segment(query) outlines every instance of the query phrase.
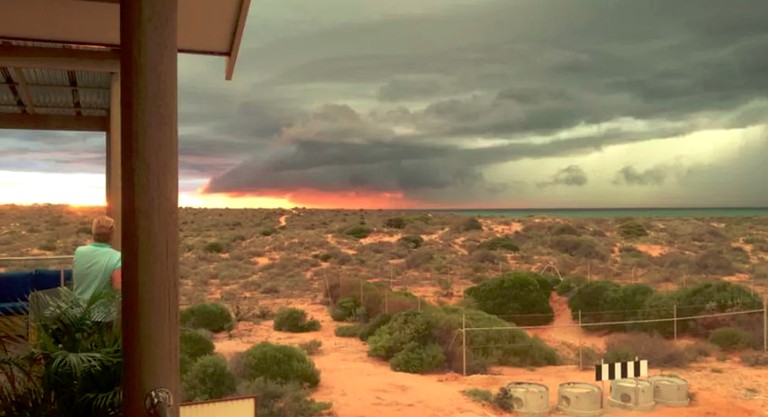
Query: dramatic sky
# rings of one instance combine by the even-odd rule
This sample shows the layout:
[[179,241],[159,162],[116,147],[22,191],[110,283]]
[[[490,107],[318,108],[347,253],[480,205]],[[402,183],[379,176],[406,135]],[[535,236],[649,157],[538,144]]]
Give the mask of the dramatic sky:
[[[181,203],[187,205],[350,207],[607,207],[634,206],[768,206],[768,142],[765,137],[768,115],[768,0],[253,0],[234,81],[224,82],[222,60],[184,55],[179,60]],[[103,202],[103,137],[90,134],[0,131],[0,202],[50,201]]]

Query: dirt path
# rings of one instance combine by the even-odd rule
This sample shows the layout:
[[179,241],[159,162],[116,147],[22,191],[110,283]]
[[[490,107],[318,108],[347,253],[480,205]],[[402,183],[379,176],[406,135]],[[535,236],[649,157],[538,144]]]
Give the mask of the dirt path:
[[553,293],[550,299],[550,305],[552,306],[554,313],[553,327],[542,329],[535,329],[529,330],[530,334],[538,337],[550,344],[560,344],[564,342],[577,346],[582,343],[585,346],[592,346],[600,350],[605,349],[605,342],[603,337],[597,334],[593,334],[586,332],[579,327],[573,325],[579,322],[572,320],[571,311],[567,303],[567,297],[562,297]]
[[287,218],[290,216],[287,214],[280,216],[278,220],[279,222],[279,226],[286,226],[287,222]]

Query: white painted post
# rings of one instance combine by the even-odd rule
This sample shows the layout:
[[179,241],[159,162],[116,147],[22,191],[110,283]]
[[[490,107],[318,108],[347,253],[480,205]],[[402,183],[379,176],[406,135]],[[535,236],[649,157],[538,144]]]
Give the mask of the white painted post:
[[463,374],[465,377],[467,373],[466,370],[466,318],[464,312],[462,315],[462,366]]

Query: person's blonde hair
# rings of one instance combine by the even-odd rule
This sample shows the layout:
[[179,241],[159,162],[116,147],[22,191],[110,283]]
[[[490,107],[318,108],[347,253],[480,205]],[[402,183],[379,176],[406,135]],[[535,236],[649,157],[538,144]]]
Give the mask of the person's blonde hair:
[[104,243],[109,243],[111,239],[113,233],[115,229],[115,221],[111,218],[107,216],[103,215],[104,216],[99,216],[94,219],[92,225],[92,232],[93,238],[95,242]]

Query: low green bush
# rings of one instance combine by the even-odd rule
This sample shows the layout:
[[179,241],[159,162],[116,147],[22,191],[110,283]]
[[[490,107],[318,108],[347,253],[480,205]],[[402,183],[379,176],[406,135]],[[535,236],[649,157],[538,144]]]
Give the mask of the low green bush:
[[419,235],[407,235],[402,237],[397,241],[400,243],[411,249],[417,249],[423,245],[424,239]]
[[215,347],[210,337],[199,330],[181,329],[180,334],[180,365],[182,376],[197,359],[204,356],[213,354]]
[[344,322],[345,321],[359,321],[364,316],[364,312],[361,307],[359,300],[346,297],[338,300],[335,306],[331,307],[331,316],[334,321]]
[[401,229],[405,228],[406,224],[406,220],[401,217],[396,217],[392,218],[389,218],[384,221],[384,227],[397,229]]
[[205,245],[204,250],[205,252],[214,253],[220,253],[224,252],[225,249],[223,244],[219,242],[210,242]]
[[218,355],[206,355],[197,359],[183,376],[182,381],[182,388],[184,401],[201,401],[222,398],[232,394],[236,391],[236,378],[228,368],[226,359],[222,356]]
[[493,393],[489,390],[474,388],[464,390],[460,392],[464,395],[472,400],[481,404],[493,405]]
[[579,288],[579,287],[587,282],[586,278],[580,277],[565,277],[561,282],[556,285],[554,289],[557,294],[561,296],[567,296]]
[[354,226],[347,229],[344,232],[345,235],[350,236],[356,239],[362,239],[368,237],[372,233],[372,229],[366,226],[362,225],[357,225],[359,226]]
[[479,310],[498,316],[521,325],[541,325],[551,322],[553,318],[553,311],[549,303],[549,291],[546,287],[550,285],[546,279],[540,286],[538,274],[527,272],[515,272],[503,275],[498,278],[489,280],[465,290],[466,297],[471,298]]
[[298,347],[306,353],[311,356],[319,353],[322,346],[322,341],[315,339],[306,342],[300,343]]
[[751,343],[751,335],[747,332],[741,329],[730,327],[725,327],[723,328],[719,328],[711,332],[709,338],[709,342],[714,345],[725,351],[729,351],[743,349],[749,347]]
[[742,355],[741,360],[745,365],[752,367],[764,367],[768,366],[768,356],[764,353],[756,352],[753,352]]
[[452,225],[452,229],[457,232],[461,232],[472,231],[476,230],[479,231],[483,230],[482,224],[477,218],[473,217],[468,217],[458,221]]
[[399,313],[393,316],[389,323],[379,328],[368,340],[369,348],[368,355],[372,357],[376,357],[388,360],[404,349],[410,344],[414,344],[424,346],[434,342],[434,338],[432,325],[423,312],[409,312]]
[[238,394],[243,395],[255,396],[258,398],[257,405],[257,416],[262,417],[310,417],[323,414],[331,408],[331,403],[314,401],[310,396],[310,391],[301,384],[293,383],[280,383],[264,378],[257,378],[253,380],[244,381],[238,388]]
[[614,334],[609,336],[606,340],[606,349],[605,362],[614,362],[632,360],[636,357],[647,360],[655,366],[664,367],[684,367],[690,362],[690,358],[683,349],[676,345],[674,342],[657,335],[652,336],[645,333],[627,333],[623,334]]
[[261,378],[279,383],[297,383],[307,387],[314,388],[320,383],[320,373],[304,351],[296,347],[263,342],[253,346],[244,352],[240,358],[237,371],[240,377],[250,380]]
[[389,323],[392,316],[389,314],[381,314],[371,321],[361,326],[358,333],[359,338],[363,341],[367,341],[379,328]]
[[410,343],[402,350],[394,355],[390,361],[390,366],[393,371],[401,372],[422,374],[442,369],[445,365],[445,356],[442,351],[441,347],[436,344],[429,344],[424,346],[414,343]]
[[642,224],[635,221],[628,221],[621,224],[618,228],[619,234],[623,237],[628,239],[632,239],[641,237],[649,235],[646,229]]
[[335,336],[340,337],[358,337],[361,329],[361,325],[344,325],[340,326],[337,326],[334,331]]
[[315,331],[321,329],[321,324],[318,320],[312,319],[308,319],[305,311],[300,309],[292,308],[282,308],[276,314],[274,320],[274,330],[296,333]]
[[231,314],[227,307],[219,303],[203,303],[192,305],[181,312],[180,319],[181,326],[192,329],[205,329],[215,333],[231,330],[234,328],[235,323]]
[[511,239],[507,237],[495,237],[480,243],[477,248],[480,249],[495,251],[503,250],[504,251],[517,252],[520,250],[517,244]]

